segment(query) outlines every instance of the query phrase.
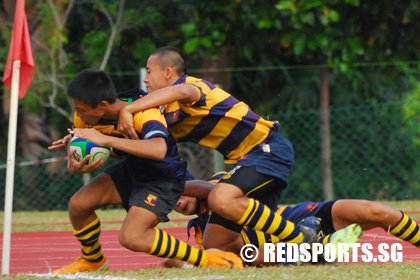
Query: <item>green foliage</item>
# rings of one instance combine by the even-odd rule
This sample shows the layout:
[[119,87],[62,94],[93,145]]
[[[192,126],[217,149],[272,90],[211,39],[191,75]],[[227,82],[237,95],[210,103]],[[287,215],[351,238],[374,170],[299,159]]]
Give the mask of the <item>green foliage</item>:
[[[252,72],[240,70],[232,73],[234,86],[231,90],[237,97],[266,112],[275,104],[281,111],[301,107],[303,103],[316,109],[317,103],[313,96],[318,86],[317,75],[306,77],[293,70],[296,65],[313,69],[327,63],[331,70],[331,86],[345,89],[334,94],[341,95],[335,100],[348,100],[347,95],[362,95],[351,98],[363,103],[369,100],[377,100],[377,83],[368,83],[364,77],[377,75],[373,78],[379,81],[381,76],[390,75],[392,65],[402,60],[415,60],[419,58],[420,41],[417,36],[420,24],[413,20],[418,13],[418,5],[412,1],[406,4],[388,0],[383,3],[364,3],[356,0],[338,1],[310,1],[292,0],[275,2],[266,0],[258,1],[213,1],[211,6],[204,1],[127,1],[123,11],[123,17],[118,27],[120,31],[114,43],[106,69],[117,76],[117,87],[125,89],[138,84],[137,69],[145,65],[147,57],[154,48],[164,45],[172,45],[183,49],[187,56],[190,69],[201,67],[202,57],[219,58],[223,49],[231,48],[232,68],[242,69],[258,66],[260,70]],[[100,0],[95,2],[77,1],[69,15],[64,27],[51,22],[57,22],[53,12],[60,18],[66,6],[51,6],[46,2],[38,2],[37,16],[40,20],[42,49],[49,52],[36,52],[37,74],[37,87],[30,90],[45,101],[51,92],[51,73],[56,72],[61,78],[58,82],[56,101],[59,106],[70,111],[64,92],[69,77],[86,67],[100,67],[111,31],[111,22],[115,20],[120,2]],[[391,73],[394,80],[400,80],[401,76],[418,75],[409,63],[398,63],[396,73]],[[377,62],[386,59],[389,66],[375,69],[374,73],[361,63]],[[255,91],[265,90],[264,98],[255,98]],[[392,87],[392,79],[382,79],[389,84],[380,87]],[[273,67],[286,67],[275,72],[266,69]],[[285,101],[283,96],[293,92],[294,96]],[[285,76],[277,83],[280,74]]]
[[109,37],[109,30],[94,30],[86,33],[83,39],[82,44],[80,48],[83,54],[83,58],[90,62],[90,67],[95,68],[99,68],[101,63],[101,59],[106,50],[107,45],[103,43],[106,42]]
[[[350,61],[354,58],[349,54],[354,52],[360,55],[364,51],[359,37],[354,36],[350,37],[343,31],[348,26],[347,22],[344,22],[340,13],[349,6],[358,6],[357,1],[348,1],[344,4],[338,5],[338,1],[301,1],[294,0],[290,1],[280,1],[274,6],[279,10],[281,18],[289,19],[290,25],[283,31],[285,35],[282,39],[283,45],[292,45],[294,54],[297,56],[307,57],[308,56],[321,58],[320,62],[324,56],[331,60],[336,56],[346,62]],[[342,67],[343,71],[347,67]]]
[[[339,94],[341,100],[345,100],[345,89],[351,89],[357,96],[358,102],[376,102],[383,97],[384,93],[388,96],[388,91],[396,97],[395,92],[401,92],[398,88],[394,90],[395,81],[405,80],[404,88],[410,90],[410,75],[418,76],[418,67],[402,60],[419,59],[418,46],[420,42],[414,34],[419,32],[420,26],[417,22],[412,21],[413,15],[417,13],[419,4],[411,1],[406,5],[393,1],[386,1],[378,5],[357,1],[307,1],[291,0],[278,2],[275,6],[279,13],[279,17],[283,19],[282,36],[281,43],[284,48],[289,49],[296,58],[296,62],[317,62],[322,64],[327,63],[331,70],[330,74],[334,77],[331,81],[332,88],[340,87],[340,93],[332,90],[333,96]],[[385,61],[391,62],[387,67],[376,68],[374,73],[368,68],[355,65],[356,61],[370,62]],[[369,81],[366,76],[374,79]],[[391,67],[392,63],[396,69]],[[376,82],[382,81],[380,85]],[[383,92],[378,94],[373,92]]]
[[[332,108],[331,115],[332,164],[336,198],[354,198],[395,200],[420,199],[420,148],[413,143],[413,134],[409,128],[409,124],[403,117],[403,102],[344,108]],[[296,163],[292,174],[288,181],[289,186],[284,192],[282,203],[294,203],[305,200],[322,200],[320,156],[319,124],[319,113],[316,109],[303,112],[279,113],[275,115],[268,115],[266,118],[279,120],[282,126],[282,134],[293,143]],[[21,164],[16,168],[15,185],[20,187],[14,191],[15,210],[66,210],[68,200],[75,191],[83,185],[82,176],[68,174],[65,158],[58,162],[43,164],[37,162],[27,163],[28,159],[17,158],[17,162]],[[212,154],[190,149],[183,157],[188,160],[190,168],[210,169],[209,175],[197,179],[206,179],[216,171],[213,169]],[[40,159],[55,157],[60,160],[64,155],[62,151],[39,156]],[[6,175],[5,162],[0,162],[0,181],[4,181]],[[106,165],[114,163],[116,159],[109,159]],[[102,170],[98,170],[91,175],[96,175]],[[0,191],[0,198],[5,194]]]
[[[334,176],[334,186],[336,198],[359,198],[375,200],[379,199],[394,200],[402,200],[418,196],[420,189],[420,174],[418,170],[420,162],[420,149],[411,141],[412,137],[407,131],[407,125],[403,117],[402,103],[391,103],[372,106],[362,106],[354,108],[332,108],[331,114],[332,169]],[[288,203],[295,203],[302,199],[301,194],[308,200],[323,200],[321,182],[320,149],[318,111],[309,111],[302,113],[283,114],[278,118],[285,129],[282,133],[294,144],[296,164],[283,198]]]
[[417,85],[414,89],[410,95],[408,95],[403,107],[404,111],[404,118],[406,121],[406,125],[407,129],[412,135],[412,141],[414,145],[420,148],[420,85]]
[[[355,62],[414,60],[418,59],[418,36],[419,24],[415,20],[419,4],[412,1],[405,4],[388,0],[382,3],[364,3],[357,0],[335,1],[311,1],[291,0],[274,2],[266,0],[258,1],[213,1],[211,6],[204,1],[177,1],[127,1],[119,27],[120,31],[114,44],[107,70],[113,73],[137,73],[137,68],[144,65],[150,51],[158,46],[170,44],[182,48],[187,53],[190,69],[199,64],[203,57],[217,58],[223,48],[229,47],[233,49],[232,67],[275,66],[315,65],[328,63],[333,72],[338,70],[337,78],[341,80],[347,79],[351,89],[360,92],[373,92],[374,87],[361,81],[368,69],[354,65]],[[54,14],[60,18],[66,6],[57,5],[52,7],[46,2],[38,2],[37,13],[42,31],[41,42],[50,53],[36,52],[37,71],[43,83],[50,78],[49,72],[53,69],[63,76],[74,73],[86,67],[98,67],[102,60],[111,30],[110,21],[115,20],[119,5],[118,1],[101,1],[93,2],[77,1],[69,15],[65,27],[56,23]],[[253,82],[260,87],[269,88],[277,73],[271,73],[261,68],[260,73],[254,74]],[[274,90],[278,92],[292,91],[296,83],[305,83],[306,78],[302,76],[293,79],[293,84],[280,82]],[[137,79],[136,74],[128,74],[125,78],[120,75],[118,85],[128,85]],[[46,83],[34,90],[44,96],[51,92]],[[260,107],[272,99],[246,99]],[[234,92],[240,99],[246,92],[246,88],[235,88]],[[237,72],[235,80],[247,79],[247,73]],[[64,95],[67,78],[63,80],[59,95]],[[59,105],[64,106],[65,99],[57,96]],[[397,69],[408,74],[408,67]],[[384,75],[380,68],[377,74]],[[296,99],[300,104],[306,101]]]

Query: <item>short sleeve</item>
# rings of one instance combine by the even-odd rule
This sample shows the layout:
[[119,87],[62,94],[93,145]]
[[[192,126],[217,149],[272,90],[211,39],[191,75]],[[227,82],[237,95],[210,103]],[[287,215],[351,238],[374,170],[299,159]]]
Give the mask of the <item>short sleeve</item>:
[[158,108],[152,108],[136,113],[133,118],[133,122],[134,128],[141,137],[141,139],[148,139],[156,137],[162,137],[167,138],[168,136],[167,125],[164,116]]

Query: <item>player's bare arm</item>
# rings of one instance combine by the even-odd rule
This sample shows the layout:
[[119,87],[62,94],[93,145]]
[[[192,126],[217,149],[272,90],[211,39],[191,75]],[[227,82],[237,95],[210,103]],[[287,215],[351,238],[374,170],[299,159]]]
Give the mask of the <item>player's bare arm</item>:
[[202,180],[189,180],[191,181],[187,181],[185,185],[185,189],[183,195],[186,196],[202,198],[207,198],[210,192],[214,189],[215,185],[215,183]]
[[157,137],[149,139],[141,140],[134,140],[123,138],[119,138],[111,136],[105,135],[96,130],[92,128],[88,129],[82,128],[76,128],[73,130],[69,130],[69,134],[70,133],[79,137],[87,139],[96,144],[102,146],[109,146],[115,149],[140,157],[147,158],[155,160],[163,160],[166,154],[167,150],[166,139],[162,137]]
[[195,86],[190,85],[186,84],[181,84],[183,85],[178,85],[166,87],[152,92],[130,104],[127,104],[124,108],[120,110],[118,124],[118,130],[122,132],[125,137],[132,139],[138,139],[137,134],[133,127],[133,114],[137,112],[152,108],[155,108],[167,104],[174,102],[187,103],[191,103],[197,101],[199,95],[198,90]]

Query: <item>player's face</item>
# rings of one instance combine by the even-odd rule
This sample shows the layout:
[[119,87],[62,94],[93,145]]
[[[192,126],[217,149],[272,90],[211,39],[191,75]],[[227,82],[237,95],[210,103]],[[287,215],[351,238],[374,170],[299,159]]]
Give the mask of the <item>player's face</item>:
[[167,84],[168,77],[167,76],[167,69],[162,69],[160,65],[158,60],[157,55],[151,55],[148,60],[146,70],[147,68],[147,73],[143,81],[146,85],[149,93],[154,92],[152,91],[158,90],[167,86],[171,85],[172,84]]
[[184,215],[191,215],[195,214],[195,211],[197,207],[197,202],[196,198],[192,197],[185,196],[181,196],[179,200],[174,209],[175,211]]
[[74,106],[75,104],[76,112],[77,116],[81,118],[83,122],[84,122],[89,125],[93,125],[97,124],[99,120],[103,117],[104,112],[101,105],[99,105],[95,108],[92,107],[78,100],[73,100]]

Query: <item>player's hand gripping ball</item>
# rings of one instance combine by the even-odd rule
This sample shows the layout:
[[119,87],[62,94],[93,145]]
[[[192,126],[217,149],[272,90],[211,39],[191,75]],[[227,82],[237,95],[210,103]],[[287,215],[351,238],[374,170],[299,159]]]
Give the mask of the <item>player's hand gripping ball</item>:
[[95,159],[102,158],[104,162],[109,158],[110,154],[110,148],[106,146],[99,146],[88,140],[79,137],[73,136],[70,142],[70,149],[73,153],[74,157],[77,161],[80,161],[88,155],[90,154],[91,156],[88,163],[91,163],[95,161]]

